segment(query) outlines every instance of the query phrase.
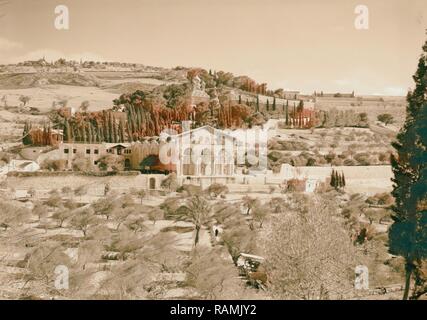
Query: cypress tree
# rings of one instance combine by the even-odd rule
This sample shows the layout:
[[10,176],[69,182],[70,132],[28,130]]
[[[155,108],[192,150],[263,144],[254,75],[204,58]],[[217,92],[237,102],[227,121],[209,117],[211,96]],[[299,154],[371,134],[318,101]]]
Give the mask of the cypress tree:
[[112,142],[117,143],[118,141],[117,129],[116,122],[114,117],[112,117],[112,138],[113,136]]
[[103,113],[102,128],[103,136],[103,140],[104,142],[108,142],[108,123],[107,114],[104,110]]
[[267,98],[266,109],[268,112],[269,110],[269,101]]
[[331,178],[331,182],[330,183],[331,187],[336,188],[335,172],[334,168],[333,170],[332,168]]
[[67,119],[64,120],[63,131],[63,141],[65,142],[69,142],[70,138],[70,129],[69,124]]
[[88,141],[89,143],[93,143],[94,142],[93,140],[93,136],[92,123],[90,122],[88,122]]
[[345,187],[346,185],[345,176],[343,171],[342,173],[342,177],[341,175],[342,182],[341,180],[342,187]]
[[44,125],[43,130],[42,142],[40,143],[43,145],[47,145],[49,144],[48,133],[49,135],[48,129],[46,125]]
[[406,120],[397,137],[397,141],[392,144],[396,151],[396,155],[392,155],[391,160],[394,176],[393,180],[394,184],[392,194],[395,199],[392,218],[394,222],[389,231],[389,250],[391,254],[402,256],[405,260],[405,287],[403,296],[404,300],[408,299],[411,281],[411,277],[414,276],[415,284],[412,297],[416,298],[427,291],[427,279],[421,275],[421,264],[427,257],[427,148],[427,40],[423,47],[423,53],[419,59],[417,71],[413,77],[415,84],[415,89],[407,94]]
[[85,144],[87,141],[86,127],[84,123],[83,122],[81,129],[82,135],[81,133],[82,140]]
[[112,118],[111,113],[108,113],[108,142],[112,143],[113,141],[114,143],[113,138],[113,122]]
[[31,133],[30,135],[31,129],[31,125],[27,122],[26,121],[24,125],[23,136],[22,141],[24,145],[30,145],[32,144]]
[[242,102],[241,95],[239,95],[238,102],[240,105]]
[[74,141],[80,141],[79,132],[77,126],[78,125],[72,124],[71,123],[71,127],[73,138],[74,136]]
[[339,188],[343,188],[344,186],[344,182],[343,173],[342,171],[340,175],[339,173],[339,185],[338,183]]
[[142,109],[139,107],[138,107],[135,109],[136,113],[136,127],[137,131],[140,131],[142,126]]
[[127,123],[127,127],[128,141],[129,143],[133,142],[132,132],[131,129],[129,121]]
[[272,106],[272,110],[275,111],[276,111],[276,97],[274,97]]
[[259,95],[257,95],[256,104],[256,111],[259,112]]
[[289,125],[289,109],[288,111],[289,107],[289,102],[287,99],[286,104],[286,112],[285,110],[286,116],[286,125]]
[[292,114],[293,120],[293,124],[295,127],[296,113],[296,105],[294,101],[293,110],[293,116]]
[[99,125],[97,123],[96,130],[96,141],[99,143],[103,142],[102,141],[101,129]]
[[72,134],[70,126],[68,119],[66,119],[64,120],[63,133],[63,141],[68,143],[71,142],[72,138]]
[[125,142],[125,132],[124,128],[123,121],[120,121],[119,126],[119,138],[121,143]]
[[335,170],[335,180],[334,178],[335,182],[335,188],[338,189],[340,188],[340,177],[337,170],[336,172]]

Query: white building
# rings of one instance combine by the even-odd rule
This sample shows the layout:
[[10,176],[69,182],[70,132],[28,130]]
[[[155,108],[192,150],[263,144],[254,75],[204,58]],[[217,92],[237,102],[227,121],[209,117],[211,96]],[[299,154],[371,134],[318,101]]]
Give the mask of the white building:
[[4,166],[0,168],[0,175],[5,174],[9,172],[34,172],[40,170],[40,168],[39,164],[33,161],[27,160],[16,160],[14,159]]
[[159,157],[162,162],[173,161],[176,166],[176,171],[179,184],[194,184],[206,187],[213,183],[219,183],[226,184],[234,181],[235,161],[235,139],[222,131],[209,126],[205,126],[193,130],[183,131],[185,132],[170,137],[169,148],[161,150]]

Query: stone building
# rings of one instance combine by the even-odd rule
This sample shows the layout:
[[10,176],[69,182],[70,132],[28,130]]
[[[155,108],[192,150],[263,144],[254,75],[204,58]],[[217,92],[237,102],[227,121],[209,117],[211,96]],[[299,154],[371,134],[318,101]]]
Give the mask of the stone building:
[[58,150],[55,154],[55,158],[59,160],[66,160],[66,168],[71,169],[74,160],[78,158],[84,158],[88,159],[92,165],[98,165],[99,160],[107,155],[111,154],[118,155],[126,155],[131,143],[102,143],[98,144],[82,143],[61,143],[58,148]]
[[192,83],[192,90],[190,98],[191,100],[191,106],[195,106],[200,103],[204,102],[205,103],[209,103],[210,99],[210,96],[206,93],[205,88],[205,83],[197,76],[193,78]]
[[161,155],[161,159],[175,163],[177,176],[178,180],[178,184],[194,184],[206,187],[213,183],[220,183],[224,184],[233,182],[235,170],[235,138],[228,134],[222,131],[209,126],[205,126],[193,130],[189,130],[177,135],[171,136],[169,142],[170,148]]

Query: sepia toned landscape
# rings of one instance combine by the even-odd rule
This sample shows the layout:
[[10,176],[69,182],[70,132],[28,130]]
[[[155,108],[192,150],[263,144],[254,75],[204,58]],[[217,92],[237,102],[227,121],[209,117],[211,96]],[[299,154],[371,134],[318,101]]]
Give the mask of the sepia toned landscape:
[[[251,72],[240,73],[241,68],[249,71],[252,65],[240,60],[234,70],[218,67],[221,63],[180,64],[146,65],[143,50],[137,60],[117,55],[118,59],[93,59],[82,54],[78,59],[41,53],[37,58],[17,61],[5,39],[20,36],[19,29],[0,38],[0,102],[0,299],[51,300],[63,299],[178,300],[387,300],[427,298],[427,189],[427,133],[425,125],[427,106],[427,50],[422,17],[418,26],[422,35],[411,43],[416,50],[405,58],[410,66],[409,74],[402,76],[403,63],[396,72],[396,79],[410,79],[402,94],[393,94],[387,89],[395,85],[384,80],[382,93],[366,90],[358,74],[332,91],[330,84],[299,88],[284,74],[287,85],[269,84],[266,73],[258,80]],[[9,26],[22,5],[3,3],[0,7],[6,14],[0,23]],[[323,79],[323,75],[309,72],[307,78]],[[53,18],[55,6],[46,1]],[[395,0],[395,15],[401,3]],[[80,4],[70,7],[70,15]],[[106,10],[112,10],[114,6],[110,1]],[[332,73],[341,71],[330,66]],[[266,53],[255,45],[255,51]]]

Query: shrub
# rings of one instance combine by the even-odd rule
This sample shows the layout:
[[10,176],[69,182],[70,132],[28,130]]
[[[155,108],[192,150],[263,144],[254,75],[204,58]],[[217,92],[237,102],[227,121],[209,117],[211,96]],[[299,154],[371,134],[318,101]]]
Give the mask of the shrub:
[[66,160],[51,160],[47,159],[42,163],[41,168],[43,169],[53,171],[64,171],[66,167]]
[[392,115],[387,113],[383,114],[378,115],[377,120],[384,123],[385,125],[390,124],[394,122],[394,119]]
[[213,183],[208,187],[207,191],[209,195],[213,195],[215,197],[228,193],[228,187],[222,184],[217,183]]
[[354,158],[359,164],[360,165],[364,165],[366,166],[371,164],[371,162],[370,155],[367,153],[359,153],[355,155]]
[[202,188],[199,186],[191,184],[185,184],[178,188],[176,191],[180,193],[186,193],[189,195],[194,195],[201,194],[202,192]]
[[82,157],[77,157],[73,162],[72,166],[74,171],[87,172],[91,170],[92,168],[92,166],[89,159]]

